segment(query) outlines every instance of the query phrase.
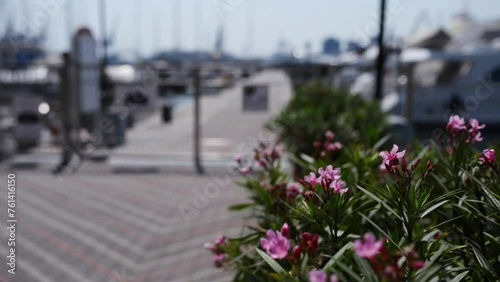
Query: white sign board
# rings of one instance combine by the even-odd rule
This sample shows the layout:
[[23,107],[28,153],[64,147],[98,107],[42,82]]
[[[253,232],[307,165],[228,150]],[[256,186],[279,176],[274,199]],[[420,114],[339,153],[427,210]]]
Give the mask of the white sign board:
[[80,29],[77,33],[74,39],[74,58],[76,62],[76,66],[78,85],[78,89],[80,112],[84,114],[90,114],[100,112],[100,101],[99,62],[96,52],[96,43],[91,33],[86,29]]
[[243,111],[268,111],[269,105],[268,85],[248,85],[243,87]]

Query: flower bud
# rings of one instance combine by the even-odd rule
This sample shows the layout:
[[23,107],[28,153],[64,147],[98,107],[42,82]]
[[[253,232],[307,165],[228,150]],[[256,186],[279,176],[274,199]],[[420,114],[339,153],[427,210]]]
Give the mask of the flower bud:
[[283,236],[288,238],[289,236],[289,227],[287,223],[284,223],[281,229],[281,233]]

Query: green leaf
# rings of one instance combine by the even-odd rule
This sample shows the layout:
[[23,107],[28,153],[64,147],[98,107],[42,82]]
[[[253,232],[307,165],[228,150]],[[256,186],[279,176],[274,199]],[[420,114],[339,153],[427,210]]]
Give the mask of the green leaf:
[[500,202],[486,186],[484,183],[472,175],[470,172],[463,170],[467,175],[469,177],[479,184],[481,188],[488,197],[492,203],[496,206],[497,209],[500,209]]
[[301,264],[301,269],[306,269],[307,264],[309,260],[308,254],[306,253],[303,260]]
[[403,251],[398,243],[397,243],[383,230],[375,223],[370,219],[366,216],[360,213],[360,215],[364,218],[381,233],[383,234],[385,238],[386,238],[392,243],[402,252],[404,252]]
[[449,203],[449,200],[445,200],[443,201],[442,201],[432,206],[423,212],[420,217],[423,218],[428,214],[430,213],[441,206],[447,203],[448,201]]
[[243,204],[238,204],[230,206],[228,209],[232,211],[238,211],[243,210],[250,207],[255,206],[257,205],[254,203],[245,203]]
[[466,271],[464,272],[463,272],[454,277],[451,281],[450,279],[450,282],[458,282],[462,280],[462,279],[466,277],[466,276],[469,272],[470,271]]
[[[417,272],[417,277],[421,276],[419,275],[424,275],[423,273],[428,271],[433,265],[440,257],[445,250],[446,250],[446,246],[442,245],[440,245],[440,248],[433,254],[432,255],[429,261],[426,262],[424,268],[423,268],[418,271]],[[420,281],[419,279],[418,281]]]
[[435,267],[426,268],[421,272],[420,272],[418,276],[417,274],[416,281],[423,282],[425,282],[430,280],[436,277],[436,273],[437,273],[440,271],[441,267],[437,266],[433,266]]
[[363,280],[350,268],[345,265],[339,261],[340,262],[337,262],[338,267],[339,267],[346,272],[351,276],[351,278],[355,279],[356,281],[363,282]]
[[279,281],[284,281],[283,278],[276,273],[269,273],[268,275],[274,279],[274,280]]
[[342,256],[346,251],[352,247],[352,243],[350,242],[345,245],[327,262],[323,268],[323,270],[326,270],[331,267],[336,263],[338,259],[342,257]]
[[386,201],[384,201],[372,193],[362,187],[358,185],[355,186],[371,198],[382,205],[385,208],[389,211],[400,220],[402,221],[403,220],[399,214],[397,213],[384,202]]
[[373,147],[374,150],[379,150],[379,148],[392,138],[392,134],[387,134],[384,136],[379,140],[377,142]]
[[473,252],[478,262],[483,268],[488,270],[493,273],[494,272],[491,266],[485,257],[475,248],[471,246],[473,250]]
[[358,256],[354,256],[354,258],[361,271],[364,275],[367,281],[377,282],[378,280],[377,276],[366,260],[362,259],[359,257]]
[[276,273],[281,274],[285,274],[286,272],[284,268],[272,258],[264,252],[257,248],[256,249],[257,252],[266,262]]

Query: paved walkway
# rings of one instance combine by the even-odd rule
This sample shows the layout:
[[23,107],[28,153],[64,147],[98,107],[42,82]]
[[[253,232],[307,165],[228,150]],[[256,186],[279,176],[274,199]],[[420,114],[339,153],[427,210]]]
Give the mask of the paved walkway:
[[[250,152],[252,147],[260,140],[273,139],[271,133],[263,129],[263,125],[279,112],[289,100],[292,94],[288,78],[282,71],[269,70],[258,74],[249,80],[238,83],[235,87],[223,91],[216,95],[206,95],[201,98],[201,121],[202,135],[201,143],[202,159],[209,164],[231,160],[236,153]],[[153,115],[127,134],[127,144],[112,152],[110,162],[111,166],[124,166],[142,161],[145,164],[149,162],[153,165],[161,166],[163,161],[166,166],[170,160],[179,163],[186,162],[190,163],[193,158],[193,101],[191,100],[176,109],[173,122],[169,124],[162,123],[159,113]],[[269,110],[265,112],[242,112],[242,86],[249,84],[269,84]]]
[[[232,274],[212,268],[212,255],[203,249],[203,243],[213,241],[216,236],[222,233],[236,235],[241,231],[242,213],[227,212],[227,205],[244,202],[246,197],[242,189],[233,184],[233,176],[228,173],[201,177],[190,175],[91,175],[84,173],[56,178],[47,174],[19,171],[17,175],[17,213],[18,218],[17,245],[18,270],[15,276],[7,275],[5,262],[0,263],[0,281],[44,282],[49,281],[101,281],[105,282],[140,281],[229,281]],[[0,228],[0,251],[3,262],[7,253],[7,228]],[[6,226],[7,193],[4,189],[0,195],[1,223]],[[2,172],[0,183],[7,183],[6,173]]]
[[[0,165],[0,195],[0,258],[0,281],[40,282],[67,281],[115,282],[132,281],[146,282],[163,281],[185,282],[194,281],[231,281],[232,274],[212,268],[212,254],[203,249],[203,244],[214,240],[218,234],[238,235],[244,220],[242,214],[229,212],[226,208],[232,204],[246,202],[246,192],[233,184],[238,177],[230,168],[234,154],[249,152],[258,140],[271,136],[261,129],[265,122],[282,108],[291,95],[288,78],[280,71],[266,71],[252,78],[250,82],[270,84],[270,111],[259,113],[241,112],[241,84],[218,95],[204,96],[202,100],[203,146],[203,159],[208,173],[202,177],[194,174],[192,166],[192,103],[186,103],[175,111],[174,123],[166,125],[161,123],[158,114],[144,121],[127,134],[128,144],[113,152],[107,162],[97,163],[86,162],[76,173],[55,177],[48,173],[59,157],[55,152],[48,151],[17,157],[18,164],[35,164],[35,169],[14,169],[10,166],[17,160]],[[6,275],[7,229],[2,226],[7,224],[7,174],[11,172],[17,172],[17,213],[18,217],[17,244],[18,267],[16,276]],[[118,170],[127,166],[142,168],[169,168],[164,170]]]

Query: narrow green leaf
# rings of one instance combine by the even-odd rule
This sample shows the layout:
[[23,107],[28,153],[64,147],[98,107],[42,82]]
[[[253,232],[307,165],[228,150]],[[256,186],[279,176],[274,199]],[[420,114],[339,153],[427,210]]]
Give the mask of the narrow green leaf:
[[274,279],[274,280],[279,281],[279,282],[284,281],[283,278],[276,273],[269,273],[268,275]]
[[373,147],[374,150],[379,150],[379,148],[393,137],[392,134],[387,134],[384,136],[379,140],[377,142]]
[[383,234],[385,238],[386,238],[392,243],[402,252],[403,252],[399,244],[398,244],[383,230],[375,223],[370,219],[366,216],[360,213],[360,215],[364,218],[381,233]]
[[445,200],[443,201],[442,201],[432,206],[423,212],[420,217],[423,218],[428,214],[430,213],[441,206],[447,203],[448,201],[449,203],[449,200]]
[[232,211],[237,211],[244,210],[244,209],[257,205],[254,203],[246,203],[242,204],[238,204],[230,206],[228,209]]
[[483,268],[488,270],[491,272],[493,272],[493,270],[491,266],[487,260],[476,248],[472,247],[473,251],[474,254],[478,262]]
[[429,261],[425,263],[425,268],[428,268],[433,265],[436,260],[439,259],[443,252],[445,251],[446,247],[447,246],[441,245],[439,249],[432,255]]
[[301,269],[305,269],[307,265],[309,258],[307,253],[306,253],[303,260],[301,264]]
[[350,278],[357,280],[355,281],[363,282],[363,281],[353,270],[342,263],[341,262],[337,262],[338,267],[339,267],[346,272],[351,276]]
[[372,193],[358,185],[355,186],[359,189],[374,200],[379,203],[385,208],[389,211],[400,220],[402,221],[402,220],[401,216],[397,213],[384,202],[386,201],[384,201]]
[[264,252],[257,248],[256,249],[257,252],[266,262],[276,273],[281,274],[285,274],[286,272],[284,268],[272,258]]
[[355,256],[354,257],[354,258],[361,271],[364,275],[366,279],[366,281],[378,282],[378,280],[377,276],[366,260],[359,258],[361,257]]
[[439,266],[435,266],[435,267],[426,268],[421,272],[417,275],[416,279],[417,277],[416,281],[423,282],[429,281],[434,278],[436,277],[436,273],[440,271],[441,268]]
[[470,172],[463,170],[467,175],[467,176],[471,178],[480,185],[481,188],[488,197],[493,204],[499,209],[500,209],[500,202],[486,186],[484,183],[472,175]]
[[450,279],[450,282],[458,282],[462,280],[462,279],[466,277],[466,276],[469,272],[470,271],[466,271],[464,272],[463,272],[454,277],[451,281]]
[[334,265],[336,262],[345,252],[346,251],[352,247],[352,243],[350,242],[349,242],[340,249],[325,265],[322,270],[326,270]]

